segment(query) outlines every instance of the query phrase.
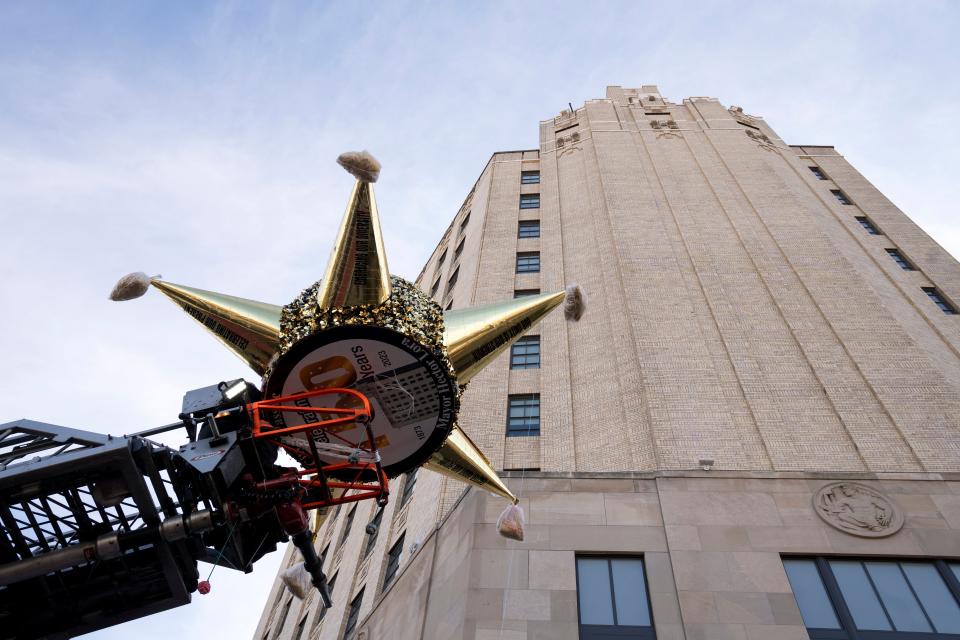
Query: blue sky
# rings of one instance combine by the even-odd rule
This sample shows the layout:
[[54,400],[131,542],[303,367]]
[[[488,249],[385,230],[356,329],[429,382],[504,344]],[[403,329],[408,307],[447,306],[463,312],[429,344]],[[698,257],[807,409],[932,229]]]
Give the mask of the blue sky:
[[[709,95],[765,118],[789,144],[832,144],[949,251],[960,256],[958,161],[960,157],[959,4],[952,2],[806,2],[387,3],[9,2],[0,4],[0,269],[0,342],[9,362],[0,371],[0,421],[24,417],[119,434],[174,420],[184,390],[250,373],[158,294],[119,306],[105,298],[116,278],[135,269],[160,274],[173,281],[282,304],[320,276],[351,182],[333,161],[341,151],[368,147],[385,165],[377,191],[392,272],[414,278],[492,152],[537,146],[538,121],[605,93],[606,85],[656,84],[668,99]],[[280,554],[243,576],[217,570],[213,592],[185,608],[91,636],[96,638],[249,637],[254,629]]]

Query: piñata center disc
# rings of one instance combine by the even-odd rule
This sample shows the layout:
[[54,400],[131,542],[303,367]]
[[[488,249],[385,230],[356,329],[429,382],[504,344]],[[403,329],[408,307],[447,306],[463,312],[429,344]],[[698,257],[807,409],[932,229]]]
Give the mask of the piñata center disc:
[[[318,389],[348,388],[360,392],[368,398],[373,409],[372,433],[385,471],[392,477],[421,465],[445,440],[455,421],[456,387],[443,360],[413,339],[393,330],[375,326],[346,325],[314,333],[301,340],[279,359],[265,386],[265,397],[289,396]],[[361,461],[367,461],[368,438],[363,424],[351,423],[313,431],[317,453],[324,464],[335,464],[359,453]],[[299,426],[334,417],[333,413],[313,412],[278,412],[269,418],[275,427]],[[300,408],[317,407],[357,408],[359,404],[354,395],[317,395],[297,401]],[[283,445],[306,456],[313,455],[305,432],[278,438]]]

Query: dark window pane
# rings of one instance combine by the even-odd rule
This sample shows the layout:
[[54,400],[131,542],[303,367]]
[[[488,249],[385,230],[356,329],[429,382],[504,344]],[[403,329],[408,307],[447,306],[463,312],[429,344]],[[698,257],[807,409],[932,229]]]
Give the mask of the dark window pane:
[[539,252],[522,252],[517,254],[516,259],[516,273],[534,273],[540,271],[540,256]]
[[829,565],[836,579],[857,628],[861,630],[892,630],[889,622],[860,562],[854,561],[830,561]]
[[926,563],[901,563],[902,568],[921,603],[939,633],[947,633],[960,634],[960,608],[934,565]]
[[511,356],[510,365],[511,369],[539,368],[540,364],[540,336],[525,336],[518,339],[511,348]]
[[399,505],[401,507],[407,503],[412,496],[414,487],[416,485],[418,469],[414,469],[406,474],[406,476],[403,491]]
[[948,302],[946,300],[935,287],[923,287],[922,289],[926,294],[945,314],[952,315],[957,313],[956,309]]
[[840,625],[835,612],[813,560],[784,560],[784,566],[806,628],[840,629]]
[[539,394],[520,394],[508,396],[508,407],[507,436],[538,436],[540,432],[540,407]]
[[275,629],[273,636],[274,638],[278,638],[285,624],[292,602],[292,598],[288,600],[283,610],[282,616],[280,617],[278,626]]
[[514,298],[519,298],[528,296],[539,295],[541,291],[538,289],[523,289],[519,290],[514,290]]
[[540,181],[540,175],[539,171],[523,171],[521,174],[521,184],[538,184]]
[[617,625],[650,626],[650,614],[647,601],[643,562],[639,559],[610,559],[613,580],[616,611]]
[[462,233],[468,225],[468,224],[470,220],[470,212],[468,212],[463,219],[460,224],[459,229],[459,233]]
[[297,627],[297,629],[293,637],[296,640],[301,640],[307,621],[307,616],[304,616],[300,621]]
[[405,536],[404,532],[400,537],[393,547],[389,550],[387,565],[385,572],[383,589],[387,588],[397,574],[399,568]]
[[819,167],[813,166],[809,168],[810,170],[818,180],[826,180],[827,178],[823,172]]
[[915,270],[911,263],[906,259],[898,249],[892,248],[887,248],[886,251],[890,256],[902,269],[907,270]]
[[532,209],[540,207],[540,194],[520,194],[520,209]]
[[605,559],[587,558],[577,558],[578,587],[578,598],[581,624],[614,625],[608,561]]
[[362,587],[351,603],[348,616],[344,631],[343,640],[351,640],[354,636],[354,634],[359,617],[360,610],[364,593],[364,589]]
[[846,195],[842,191],[838,190],[831,190],[831,192],[837,200],[839,202],[844,205],[851,205],[852,203]]
[[465,242],[465,238],[460,241],[455,250],[454,257],[454,258],[458,258],[461,254],[464,248]]
[[872,235],[881,235],[880,231],[876,227],[867,217],[859,216],[855,218],[860,225],[869,233]]
[[355,504],[351,510],[348,513],[345,519],[344,526],[339,539],[337,547],[339,548],[344,542],[347,538],[349,534],[352,527],[352,523],[354,518],[356,509],[356,505]]
[[540,222],[536,220],[525,220],[523,221],[519,221],[518,228],[518,238],[536,238],[540,237]]
[[893,562],[867,562],[865,565],[883,604],[897,631],[931,632],[932,630],[898,565]]

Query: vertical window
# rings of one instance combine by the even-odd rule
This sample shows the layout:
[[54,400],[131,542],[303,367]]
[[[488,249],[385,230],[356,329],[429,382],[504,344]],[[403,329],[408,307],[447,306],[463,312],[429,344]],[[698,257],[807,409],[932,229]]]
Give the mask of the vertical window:
[[329,552],[330,544],[328,543],[321,552],[320,557],[321,567],[323,562],[325,562]]
[[576,565],[580,638],[584,640],[605,640],[609,638],[626,638],[653,639],[654,635],[643,561],[638,558],[592,557],[577,557]]
[[[324,618],[328,610],[321,602],[318,608],[317,614],[314,622],[314,626],[320,623]],[[328,590],[332,598],[333,597],[334,589],[338,574],[336,574],[328,580]]]
[[375,547],[383,514],[383,508],[379,507],[374,516],[368,524],[368,528],[372,525],[374,529],[373,533],[369,533],[366,548],[365,546],[364,557],[370,554],[374,547]]
[[506,435],[510,437],[525,436],[540,436],[540,394],[517,394],[508,396],[508,410]]
[[822,581],[816,565],[813,560],[799,559],[784,559],[784,566],[796,600],[806,627],[810,629],[840,629],[840,623],[827,591]]
[[459,233],[463,233],[468,225],[470,218],[470,213],[469,210],[462,220],[459,227]]
[[514,291],[514,298],[520,298],[529,296],[540,295],[540,289],[518,289]]
[[438,291],[440,286],[441,278],[440,279],[439,275],[433,284],[430,291],[430,296],[432,297],[436,295]]
[[540,271],[540,256],[539,252],[518,252],[516,258],[516,273],[535,273]]
[[916,270],[913,266],[902,254],[897,248],[887,248],[886,251],[890,256],[902,269],[910,271]]
[[451,300],[447,305],[445,308],[445,310],[451,310],[453,306],[453,301]]
[[274,640],[278,638],[284,627],[292,602],[292,598],[285,603],[283,611],[278,624],[275,628],[273,636]]
[[447,249],[444,249],[444,250],[439,259],[438,258],[437,267],[438,269],[443,266],[447,256]]
[[831,190],[831,192],[838,202],[844,205],[851,205],[853,204],[846,195],[840,190]]
[[861,216],[857,216],[855,219],[869,234],[874,235],[881,235],[881,233],[878,229],[867,217]]
[[348,513],[344,522],[344,526],[337,544],[337,548],[339,549],[348,537],[351,529],[356,510],[356,504],[355,504]]
[[819,180],[826,180],[828,179],[820,167],[814,166],[810,166],[809,169],[815,177]]
[[922,289],[926,294],[945,314],[952,315],[957,314],[957,310],[949,303],[935,287],[923,287]]
[[521,184],[540,184],[540,171],[521,171]]
[[520,220],[518,227],[518,238],[540,238],[540,220]]
[[447,285],[447,292],[449,293],[458,280],[459,270],[458,266],[448,280]]
[[540,194],[521,194],[519,206],[520,209],[536,209],[540,207]]
[[388,553],[387,564],[384,577],[382,590],[386,590],[393,580],[399,568],[405,537],[405,533],[403,533]]
[[349,611],[343,635],[341,640],[351,640],[354,638],[364,593],[364,588],[361,588],[350,604]]
[[784,566],[805,625],[812,640],[882,638],[891,640],[913,638],[944,639],[960,632],[960,608],[957,597],[960,586],[948,565],[941,561],[904,561],[831,558],[792,559],[784,559]]
[[460,254],[461,255],[464,248],[466,238],[463,238],[456,247],[454,255],[454,259],[459,258]]
[[300,621],[294,634],[293,640],[302,640],[304,630],[306,626],[307,620],[307,615],[304,615]]
[[407,473],[402,494],[398,508],[403,506],[408,502],[412,495],[417,480],[418,468]]
[[519,369],[540,368],[540,335],[534,336],[525,336],[518,339],[511,347],[510,364],[510,369]]

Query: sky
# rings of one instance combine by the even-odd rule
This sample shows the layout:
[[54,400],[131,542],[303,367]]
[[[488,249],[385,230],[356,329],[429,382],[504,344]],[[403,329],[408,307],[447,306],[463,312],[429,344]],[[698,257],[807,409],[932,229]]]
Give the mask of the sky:
[[[384,164],[377,192],[391,272],[414,279],[493,151],[538,147],[538,123],[586,100],[605,97],[605,86],[655,84],[669,101],[708,95],[762,117],[790,144],[831,144],[953,255],[960,255],[960,230],[955,209],[959,196],[960,3],[954,2],[611,2],[89,2],[1,2],[0,11],[0,347],[8,364],[0,369],[0,423],[21,417],[119,435],[175,421],[184,391],[252,373],[157,291],[127,304],[106,299],[117,278],[133,270],[162,275],[170,281],[283,305],[321,276],[353,180],[334,163],[342,151],[367,148]],[[246,576],[218,568],[210,595],[196,597],[191,605],[88,636],[92,638],[251,637],[280,559],[276,552]]]

